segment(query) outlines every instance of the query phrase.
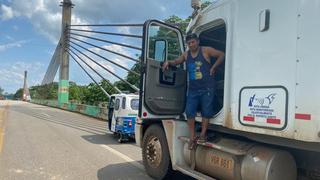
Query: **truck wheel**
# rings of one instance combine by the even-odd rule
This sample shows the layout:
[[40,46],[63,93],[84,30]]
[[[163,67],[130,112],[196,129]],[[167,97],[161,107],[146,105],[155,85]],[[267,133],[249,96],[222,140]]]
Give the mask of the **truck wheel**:
[[154,178],[155,179],[162,179],[167,178],[171,175],[173,170],[172,169],[168,146],[165,134],[163,129],[158,125],[151,125],[147,130],[143,138],[142,151],[143,163],[145,168],[148,175]]

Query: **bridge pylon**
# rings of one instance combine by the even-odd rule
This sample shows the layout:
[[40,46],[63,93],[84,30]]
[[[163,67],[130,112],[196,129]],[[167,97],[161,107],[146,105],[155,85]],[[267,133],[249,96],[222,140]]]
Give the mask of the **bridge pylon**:
[[60,62],[60,72],[59,81],[58,100],[59,106],[60,106],[65,103],[69,103],[69,55],[66,50],[66,47],[68,47],[68,38],[67,34],[68,27],[71,23],[71,10],[73,6],[71,0],[63,0],[63,2],[61,2],[62,10],[62,31],[61,40],[59,45],[63,47],[60,48],[61,57]]

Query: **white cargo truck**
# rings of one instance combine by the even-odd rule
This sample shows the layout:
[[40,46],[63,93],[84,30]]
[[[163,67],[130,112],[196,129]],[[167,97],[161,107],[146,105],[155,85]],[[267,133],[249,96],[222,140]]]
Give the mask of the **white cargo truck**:
[[[169,176],[174,171],[179,171],[198,179],[270,180],[320,179],[320,79],[320,0],[219,0],[198,13],[192,20],[187,31],[192,31],[200,36],[200,45],[213,47],[224,52],[226,56],[224,63],[215,74],[217,84],[215,114],[210,120],[208,135],[214,133],[208,142],[197,145],[196,149],[191,151],[187,148],[189,132],[184,113],[186,100],[187,76],[185,65],[180,65],[163,72],[161,68],[163,62],[173,60],[185,50],[183,36],[179,29],[155,20],[146,21],[144,28],[144,34],[142,62],[143,67],[141,82],[139,119],[137,120],[135,129],[136,141],[142,148],[143,163],[148,174],[155,179],[162,179]],[[198,116],[197,121],[202,119]]]

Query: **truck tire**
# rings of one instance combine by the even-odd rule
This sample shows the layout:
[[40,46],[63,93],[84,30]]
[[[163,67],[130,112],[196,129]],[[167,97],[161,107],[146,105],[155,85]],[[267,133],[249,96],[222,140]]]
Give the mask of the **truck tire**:
[[142,153],[143,163],[145,168],[148,175],[155,179],[165,179],[171,176],[173,171],[172,169],[167,140],[163,128],[158,125],[151,125],[146,131],[146,132],[143,138],[142,147]]

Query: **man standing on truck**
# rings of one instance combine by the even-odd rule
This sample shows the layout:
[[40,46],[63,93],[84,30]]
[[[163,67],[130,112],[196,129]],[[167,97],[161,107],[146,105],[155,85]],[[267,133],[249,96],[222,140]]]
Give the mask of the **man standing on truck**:
[[[162,68],[163,70],[167,70],[169,65],[174,66],[186,62],[187,69],[189,81],[186,108],[186,112],[190,134],[189,149],[194,149],[197,142],[204,143],[206,140],[206,131],[208,126],[209,120],[214,114],[213,109],[213,105],[215,86],[215,82],[214,75],[218,67],[223,61],[225,56],[223,52],[210,47],[199,46],[199,39],[196,33],[191,33],[186,36],[186,40],[187,44],[189,50],[185,52],[179,57],[173,61],[165,61]],[[199,137],[195,136],[195,118],[198,110],[198,106],[202,107],[200,110],[202,118],[202,127],[201,132]],[[210,60],[215,57],[217,59],[214,63]]]

